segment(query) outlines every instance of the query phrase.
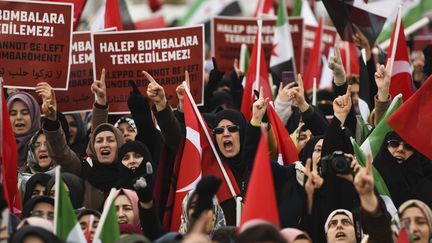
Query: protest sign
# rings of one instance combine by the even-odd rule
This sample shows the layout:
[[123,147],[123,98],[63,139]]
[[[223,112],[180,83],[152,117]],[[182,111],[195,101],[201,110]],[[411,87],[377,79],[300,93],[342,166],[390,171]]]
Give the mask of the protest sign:
[[[322,44],[321,50],[321,54],[328,58],[328,55],[330,48],[333,48],[336,40],[337,32],[335,28],[333,27],[327,26],[323,26],[323,32],[321,46]],[[303,64],[307,66],[309,54],[313,46],[313,45],[315,34],[317,27],[307,25],[305,26],[304,41],[304,51],[303,56],[304,54]]]
[[[247,44],[250,54],[256,37],[257,27],[257,18],[233,17],[226,17],[218,16],[213,18],[212,23],[212,49],[218,65],[219,69],[227,73],[232,71],[235,58],[239,59],[241,46],[243,43]],[[295,58],[297,69],[300,70],[303,56],[302,52],[303,46],[303,18],[293,17],[295,18],[289,18],[289,22],[293,44]],[[267,65],[269,65],[269,62],[273,47],[273,35],[276,19],[274,18],[267,18],[263,20],[262,35],[262,46],[265,53]]]
[[93,63],[91,39],[91,31],[86,32],[74,32],[72,38],[72,48],[69,86],[67,91],[62,91],[56,92],[56,97],[58,108],[58,110],[64,113],[69,113],[85,111],[90,111],[92,108],[94,100],[94,96],[91,90],[91,85],[93,81]]
[[63,90],[67,90],[69,67],[69,59],[71,51],[70,46],[71,45],[72,17],[73,5],[66,3],[32,2],[21,1],[0,1],[0,75],[4,78],[6,87],[11,87],[27,89],[34,89],[37,83],[42,82],[48,82],[54,89]]
[[197,104],[203,104],[203,81],[204,71],[203,67],[204,57],[204,25],[199,26],[170,28],[140,31],[126,31],[106,33],[92,33],[93,51],[95,59],[94,64],[94,78],[99,80],[102,69],[106,69],[106,83],[110,113],[115,114],[127,113],[129,110],[126,103],[131,89],[129,79],[134,81],[144,95],[148,82],[142,72],[144,69],[151,74],[159,84],[164,87],[168,101],[171,106],[177,107],[178,101],[175,88],[185,80],[185,70],[189,72],[191,86],[190,90]]

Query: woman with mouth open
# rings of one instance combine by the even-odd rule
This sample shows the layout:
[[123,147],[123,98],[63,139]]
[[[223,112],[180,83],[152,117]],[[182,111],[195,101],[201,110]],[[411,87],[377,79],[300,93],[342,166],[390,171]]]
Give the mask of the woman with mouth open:
[[399,207],[399,217],[402,224],[409,229],[413,237],[414,243],[427,243],[431,242],[432,238],[432,212],[430,208],[424,203],[422,201],[413,199],[405,202]]

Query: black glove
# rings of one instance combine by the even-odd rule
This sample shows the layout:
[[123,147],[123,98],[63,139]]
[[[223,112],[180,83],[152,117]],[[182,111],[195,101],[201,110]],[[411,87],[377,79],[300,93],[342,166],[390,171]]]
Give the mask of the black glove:
[[225,73],[224,72],[219,70],[216,61],[216,60],[213,56],[212,61],[213,59],[213,69],[210,71],[209,76],[209,83],[212,84],[216,85],[217,84],[221,81]]
[[194,193],[197,195],[197,201],[195,209],[191,217],[194,219],[198,219],[202,212],[206,210],[209,210],[213,208],[213,197],[215,196],[218,189],[221,184],[221,179],[218,178],[214,176],[205,176],[207,177],[203,177],[197,185]]
[[153,200],[153,170],[152,166],[150,162],[146,162],[146,174],[138,177],[134,180],[134,182],[133,186],[138,196],[140,202],[147,203]]
[[132,91],[131,91],[129,96],[127,102],[129,109],[131,112],[138,111],[142,111],[145,109],[150,109],[148,103],[147,99],[142,95],[138,88],[136,84],[133,80],[129,80],[129,83],[132,88]]

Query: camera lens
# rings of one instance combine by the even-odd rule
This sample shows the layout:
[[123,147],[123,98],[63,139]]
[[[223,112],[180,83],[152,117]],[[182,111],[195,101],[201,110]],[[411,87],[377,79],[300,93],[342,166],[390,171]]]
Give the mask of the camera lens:
[[348,172],[350,168],[347,159],[344,158],[346,157],[337,157],[333,159],[333,166],[336,173],[346,173]]

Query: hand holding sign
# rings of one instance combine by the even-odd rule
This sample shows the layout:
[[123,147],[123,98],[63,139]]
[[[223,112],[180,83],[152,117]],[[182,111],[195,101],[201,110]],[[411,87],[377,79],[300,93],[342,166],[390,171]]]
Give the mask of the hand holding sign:
[[167,102],[165,92],[163,87],[157,83],[155,79],[147,72],[146,71],[142,71],[142,72],[146,77],[149,81],[149,83],[147,89],[147,95],[154,103],[158,112],[166,108]]
[[51,86],[47,83],[45,82],[41,82],[43,83],[38,83],[36,87],[36,93],[41,97],[43,102],[42,105],[42,111],[46,118],[56,122],[57,118],[57,105],[54,91]]
[[93,93],[96,95],[95,100],[96,98],[96,103],[100,105],[106,105],[107,103],[107,96],[105,80],[105,69],[102,69],[100,80],[94,80],[93,84],[91,86],[92,93]]
[[[183,111],[184,103],[184,88],[183,84],[181,84],[177,86],[176,90],[177,96],[179,100],[178,109],[179,111]],[[187,70],[185,72],[185,81],[188,87],[189,89],[190,87],[190,83],[189,74]]]

